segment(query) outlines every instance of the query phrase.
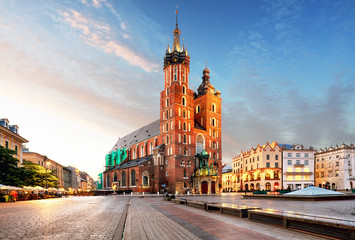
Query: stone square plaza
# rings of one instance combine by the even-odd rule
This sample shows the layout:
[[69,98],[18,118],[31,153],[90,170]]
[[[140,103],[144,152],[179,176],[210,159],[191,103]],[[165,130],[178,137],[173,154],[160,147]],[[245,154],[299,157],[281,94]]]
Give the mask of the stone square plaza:
[[[0,239],[325,239],[323,237],[256,222],[226,214],[198,209],[192,207],[163,200],[163,196],[147,195],[123,195],[70,197],[64,198],[17,202],[13,203],[0,203]],[[313,201],[289,201],[262,199],[243,199],[242,194],[232,193],[226,193],[217,195],[188,195],[178,196],[179,198],[197,201],[243,205],[304,213],[325,217],[330,219],[335,218],[343,219],[351,224],[355,222],[355,200]]]

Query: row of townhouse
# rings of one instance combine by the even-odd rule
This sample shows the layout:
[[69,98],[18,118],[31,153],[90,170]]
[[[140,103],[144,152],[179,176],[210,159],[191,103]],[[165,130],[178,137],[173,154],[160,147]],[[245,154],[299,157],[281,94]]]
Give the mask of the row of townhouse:
[[67,190],[72,190],[73,192],[77,192],[80,190],[91,190],[96,188],[96,184],[94,180],[85,172],[81,172],[77,169],[71,166],[65,167],[59,163],[51,159],[44,155],[35,152],[31,152],[23,145],[29,141],[21,136],[20,136],[17,125],[10,125],[9,119],[3,118],[0,121],[0,146],[13,150],[17,153],[13,156],[19,160],[18,166],[22,165],[24,160],[37,164],[47,169],[52,171],[58,178],[58,184],[59,188]]
[[355,180],[354,176],[355,172],[355,148],[353,144],[349,145],[343,144],[339,146],[321,149],[317,152],[313,147],[306,148],[302,145],[279,144],[275,142],[260,146],[260,145],[245,152],[242,151],[237,157],[233,158],[233,169],[232,173],[226,173],[224,184],[228,184],[228,187],[222,186],[226,190],[231,188],[235,191],[243,190],[246,191],[263,190],[272,191],[284,189],[295,190],[305,188],[312,185],[335,190],[346,190],[355,188]]

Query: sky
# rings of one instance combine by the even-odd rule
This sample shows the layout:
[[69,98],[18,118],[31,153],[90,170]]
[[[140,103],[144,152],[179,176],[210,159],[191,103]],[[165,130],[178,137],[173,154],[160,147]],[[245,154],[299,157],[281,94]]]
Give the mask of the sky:
[[164,86],[163,60],[167,45],[172,43],[175,24],[175,9],[179,11],[179,28],[182,32],[181,40],[187,48],[191,57],[189,88],[196,91],[201,82],[202,72],[206,63],[210,70],[211,82],[222,94],[222,162],[231,164],[233,157],[253,147],[275,141],[282,143],[310,145],[317,149],[355,141],[355,43],[355,0],[338,0],[208,1],[167,0],[145,1],[82,0],[74,1],[10,1],[0,0],[0,118],[8,118],[11,124],[19,125],[19,134],[30,141],[26,145],[30,151],[40,153],[65,166],[70,165],[87,172],[94,178],[103,170],[106,155],[119,138],[159,118],[159,95]]

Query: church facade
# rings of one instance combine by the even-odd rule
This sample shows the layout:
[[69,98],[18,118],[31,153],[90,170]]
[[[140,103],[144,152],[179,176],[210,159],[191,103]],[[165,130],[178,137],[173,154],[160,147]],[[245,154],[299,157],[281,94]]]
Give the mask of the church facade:
[[174,40],[172,48],[167,47],[164,59],[164,79],[161,84],[163,88],[160,94],[160,118],[153,122],[119,139],[110,152],[106,157],[106,169],[103,175],[104,189],[113,189],[117,191],[148,192],[154,193],[158,192],[181,193],[189,192],[200,193],[216,193],[222,190],[222,153],[221,130],[221,93],[214,88],[210,81],[209,71],[206,67],[203,71],[202,82],[196,92],[189,88],[190,57],[186,48],[180,42],[181,32],[176,21],[176,26],[173,32]]

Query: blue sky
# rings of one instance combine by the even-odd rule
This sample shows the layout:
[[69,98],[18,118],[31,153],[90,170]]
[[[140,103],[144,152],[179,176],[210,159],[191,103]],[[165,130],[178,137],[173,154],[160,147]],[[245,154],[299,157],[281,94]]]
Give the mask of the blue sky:
[[211,73],[211,82],[223,95],[223,162],[230,163],[233,157],[257,144],[275,141],[282,143],[298,143],[319,148],[337,144],[355,142],[355,109],[354,102],[355,60],[355,1],[334,1],[321,0],[305,1],[128,1],[80,0],[71,1],[0,1],[0,117],[8,118],[11,124],[17,124],[21,135],[29,140],[28,146],[30,150],[46,155],[64,165],[72,164],[94,176],[103,169],[105,155],[112,147],[118,138],[157,119],[159,115],[159,94],[163,87],[163,58],[167,44],[172,44],[176,7],[179,11],[179,27],[182,32],[181,37],[188,49],[191,59],[190,88],[196,91],[201,81],[202,73],[206,61]]

